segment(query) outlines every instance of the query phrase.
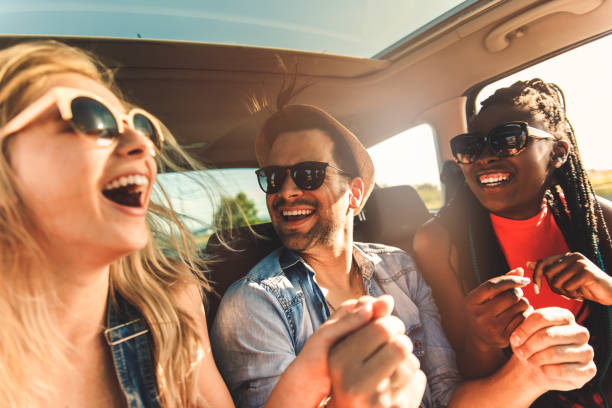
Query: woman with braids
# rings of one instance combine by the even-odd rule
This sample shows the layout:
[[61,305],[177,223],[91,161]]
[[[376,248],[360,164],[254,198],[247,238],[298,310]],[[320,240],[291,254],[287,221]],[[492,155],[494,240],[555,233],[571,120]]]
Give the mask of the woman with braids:
[[[122,101],[108,70],[82,51],[53,41],[22,43],[0,51],[0,307],[0,407],[128,407],[133,408],[234,407],[212,357],[202,304],[202,290],[209,288],[206,279],[195,272],[206,266],[197,258],[195,241],[172,211],[162,187],[150,202],[157,170],[180,170],[169,158],[192,163],[155,117]],[[348,333],[378,317],[384,318],[391,312],[388,300],[364,299],[345,305],[304,348],[303,355],[281,379],[268,402],[269,406],[292,406],[315,407],[328,395],[332,382],[327,376],[327,357],[330,347]],[[310,386],[291,393],[282,390],[302,384],[307,377]]]
[[[414,243],[418,264],[432,288],[441,313],[443,326],[457,353],[460,370],[464,376],[470,378],[486,376],[501,367],[525,334],[516,329],[537,308],[560,307],[572,312],[565,315],[589,329],[598,372],[596,377],[579,390],[567,392],[549,392],[536,401],[534,406],[573,407],[607,407],[612,396],[610,374],[612,279],[609,275],[612,252],[608,225],[612,225],[612,205],[594,194],[580,158],[573,130],[566,116],[564,96],[557,86],[535,79],[500,89],[482,103],[482,108],[468,123],[469,132],[451,139],[452,152],[463,173],[465,182],[451,202],[441,210],[438,216],[423,226],[417,234]],[[572,371],[558,373],[571,378]]]

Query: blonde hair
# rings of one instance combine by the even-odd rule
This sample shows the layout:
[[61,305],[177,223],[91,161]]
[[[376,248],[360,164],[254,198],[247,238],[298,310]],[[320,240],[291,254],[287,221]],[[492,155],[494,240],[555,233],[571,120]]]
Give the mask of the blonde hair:
[[[146,247],[115,262],[110,267],[110,302],[117,293],[138,309],[147,321],[153,340],[157,379],[162,404],[166,407],[194,406],[200,397],[196,385],[201,343],[194,320],[179,308],[178,288],[195,283],[205,290],[210,288],[202,273],[205,263],[196,256],[197,246],[192,236],[175,214],[167,194],[157,185],[163,203],[150,203],[147,221],[150,228],[150,236]],[[45,257],[36,239],[37,228],[17,192],[6,147],[8,137],[1,141],[0,172],[0,320],[0,406],[27,406],[33,390],[39,397],[54,392],[45,381],[45,374],[68,363],[62,347],[65,342],[54,325],[54,320],[47,308],[48,302],[57,300],[36,268]],[[94,58],[82,51],[54,41],[38,41],[19,44],[0,51],[0,127],[28,105],[50,75],[62,73],[76,73],[99,81],[117,94],[112,73]],[[167,134],[167,154],[158,155],[158,166],[176,171],[183,167],[198,168],[197,164],[182,151],[171,135]],[[24,356],[30,356],[41,365],[35,369],[24,363]],[[182,166],[175,164],[177,157]]]

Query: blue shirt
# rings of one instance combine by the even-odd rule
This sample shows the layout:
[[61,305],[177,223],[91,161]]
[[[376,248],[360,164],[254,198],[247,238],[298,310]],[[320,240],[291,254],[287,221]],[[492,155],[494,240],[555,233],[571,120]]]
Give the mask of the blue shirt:
[[[301,350],[305,342],[330,315],[323,293],[317,283],[314,271],[297,253],[281,247],[263,259],[243,278],[233,284],[224,295],[211,331],[212,348],[216,362],[238,407],[259,407],[264,405],[281,375]],[[362,276],[367,293],[372,296],[391,295],[395,301],[394,314],[405,323],[406,331],[414,346],[414,354],[420,359],[421,367],[429,380],[422,402],[422,407],[429,408],[446,406],[460,380],[456,365],[454,352],[447,340],[441,327],[439,315],[429,288],[416,268],[413,259],[401,249],[375,244],[353,243],[353,256]]]

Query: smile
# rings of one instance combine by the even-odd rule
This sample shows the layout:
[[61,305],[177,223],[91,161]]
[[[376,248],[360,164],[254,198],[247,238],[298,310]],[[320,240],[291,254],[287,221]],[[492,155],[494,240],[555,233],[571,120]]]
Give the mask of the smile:
[[140,174],[133,174],[121,176],[107,183],[102,190],[102,194],[108,199],[120,205],[132,207],[141,207],[144,205],[143,200],[143,196],[149,185],[149,180],[147,177]]
[[294,221],[306,218],[314,213],[314,210],[310,209],[298,209],[296,210],[281,210],[281,214],[286,221]]
[[479,175],[477,178],[480,185],[487,187],[496,187],[501,186],[508,183],[512,178],[510,173],[504,172],[498,172],[494,173],[491,173]]

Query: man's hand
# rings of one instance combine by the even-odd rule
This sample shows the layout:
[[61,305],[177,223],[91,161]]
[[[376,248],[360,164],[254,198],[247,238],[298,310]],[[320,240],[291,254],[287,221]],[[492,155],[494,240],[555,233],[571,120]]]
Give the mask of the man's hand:
[[388,296],[383,296],[378,303],[373,305],[374,320],[346,337],[333,347],[329,356],[329,367],[332,384],[332,398],[328,406],[340,407],[367,407],[371,406],[390,407],[419,407],[426,384],[425,374],[420,370],[420,362],[412,353],[412,344],[405,334],[405,327],[401,320],[389,315],[393,308],[393,299]]
[[468,293],[465,300],[468,320],[468,328],[465,333],[470,337],[467,341],[471,341],[481,350],[495,348],[503,348],[509,345],[510,334],[522,323],[525,318],[524,314],[529,308],[529,302],[523,295],[521,288],[530,283],[530,279],[523,277],[523,268],[518,268],[503,275],[490,279]]
[[572,252],[549,257],[536,262],[528,262],[527,267],[534,270],[533,276],[535,288],[541,287],[542,278],[545,277],[551,289],[555,292],[566,297],[580,300],[587,299],[605,305],[612,305],[612,278],[580,253]]
[[588,343],[589,335],[588,330],[575,322],[573,314],[567,310],[555,307],[539,309],[533,312],[513,333],[510,341],[515,355],[521,362],[525,370],[522,375],[528,376],[533,386],[544,392],[550,390],[559,390],[564,391],[579,388],[596,375],[596,367],[593,361],[594,351]]

